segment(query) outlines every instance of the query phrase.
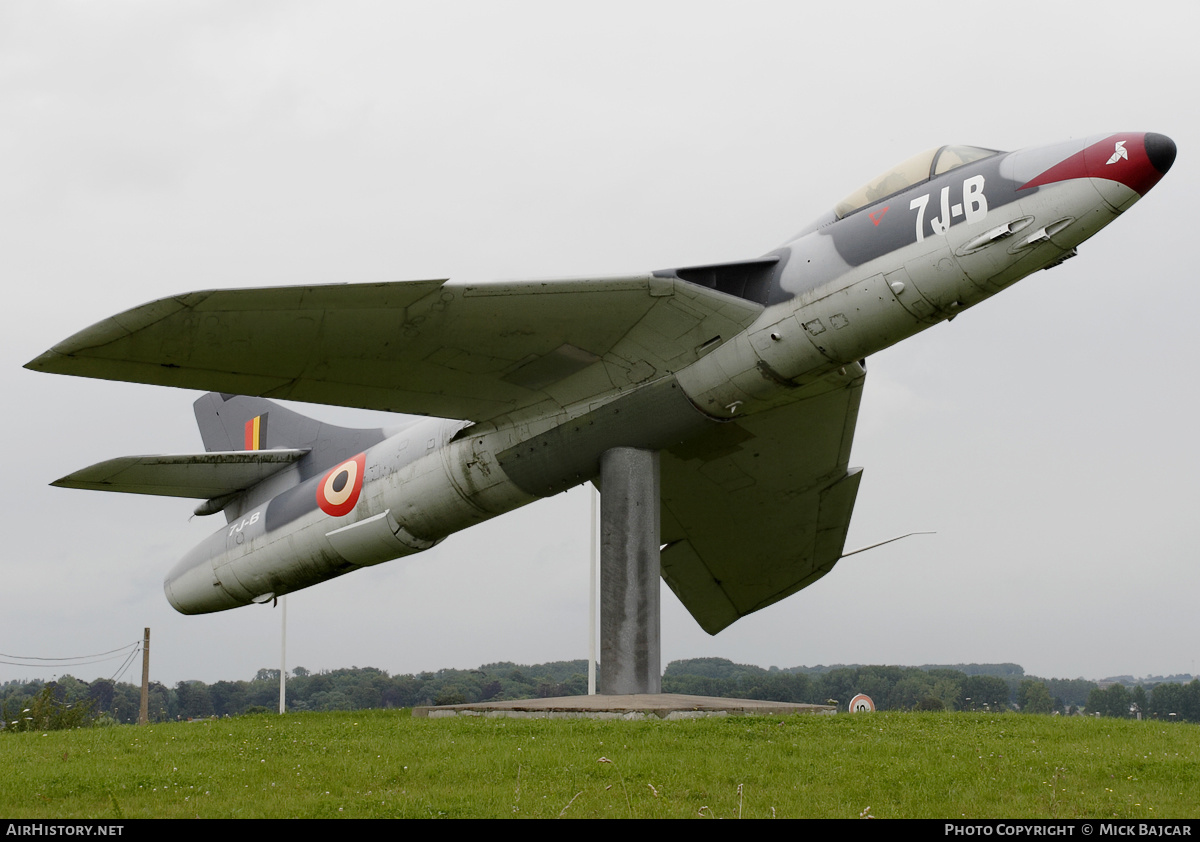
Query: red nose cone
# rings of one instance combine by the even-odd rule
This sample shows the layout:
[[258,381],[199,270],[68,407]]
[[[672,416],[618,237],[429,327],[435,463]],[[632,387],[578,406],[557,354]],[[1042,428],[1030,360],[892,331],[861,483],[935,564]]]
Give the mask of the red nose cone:
[[1173,164],[1177,148],[1171,138],[1155,133],[1121,133],[1112,135],[1063,160],[1024,185],[1021,189],[1077,178],[1089,177],[1114,181],[1125,185],[1143,196],[1161,179]]
[[1087,171],[1090,176],[1120,182],[1143,196],[1160,180],[1173,163],[1176,152],[1175,144],[1164,135],[1153,133],[1129,133],[1114,135],[1101,142],[1088,147],[1085,151]]

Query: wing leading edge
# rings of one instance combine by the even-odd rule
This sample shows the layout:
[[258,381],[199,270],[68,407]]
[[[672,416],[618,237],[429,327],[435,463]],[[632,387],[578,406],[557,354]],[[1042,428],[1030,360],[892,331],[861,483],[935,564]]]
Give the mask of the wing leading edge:
[[675,278],[643,276],[456,285],[439,280],[370,284],[201,291],[162,299],[115,316],[77,333],[26,365],[30,368],[56,373],[479,421],[534,406],[550,412],[674,372],[747,327],[763,309],[761,304]]
[[702,628],[713,635],[744,616],[797,592],[829,572],[841,557],[862,471],[847,468],[865,372],[857,365],[812,387],[813,395],[788,405],[720,426],[710,437],[685,450],[662,453],[662,576]]

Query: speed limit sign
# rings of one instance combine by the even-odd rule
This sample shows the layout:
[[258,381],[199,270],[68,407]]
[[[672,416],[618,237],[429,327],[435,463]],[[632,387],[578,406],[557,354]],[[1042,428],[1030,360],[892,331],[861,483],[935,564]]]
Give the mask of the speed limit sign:
[[858,694],[851,699],[848,708],[849,712],[871,712],[875,711],[875,706],[871,698],[864,694]]

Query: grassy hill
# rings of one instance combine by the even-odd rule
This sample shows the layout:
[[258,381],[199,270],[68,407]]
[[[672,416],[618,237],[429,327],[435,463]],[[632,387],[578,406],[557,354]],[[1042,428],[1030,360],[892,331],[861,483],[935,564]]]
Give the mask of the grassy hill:
[[0,814],[10,818],[267,817],[860,817],[948,817],[1177,818],[1198,816],[1195,793],[1200,791],[1200,725],[1006,714],[872,714],[716,719],[670,722],[616,722],[483,719],[415,720],[402,710],[246,716],[223,720],[0,735]]

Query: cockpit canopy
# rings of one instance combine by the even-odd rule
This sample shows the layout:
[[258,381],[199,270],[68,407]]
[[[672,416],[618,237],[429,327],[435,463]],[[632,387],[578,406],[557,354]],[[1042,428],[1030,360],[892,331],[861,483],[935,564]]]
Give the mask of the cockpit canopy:
[[946,145],[920,153],[876,178],[846,198],[835,207],[835,215],[840,219],[876,202],[951,170],[1000,153],[996,150],[970,146]]

